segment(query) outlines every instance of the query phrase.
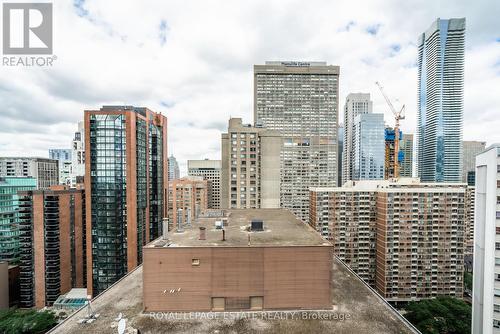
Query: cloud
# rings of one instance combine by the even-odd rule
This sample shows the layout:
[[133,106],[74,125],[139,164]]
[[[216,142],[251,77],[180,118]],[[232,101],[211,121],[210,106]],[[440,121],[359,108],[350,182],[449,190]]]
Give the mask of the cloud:
[[499,97],[495,90],[499,86],[500,26],[496,13],[500,11],[500,3],[488,1],[441,1],[431,2],[386,0],[366,1],[342,1],[312,0],[306,3],[298,0],[237,2],[219,1],[137,1],[62,0],[54,2],[54,53],[59,57],[52,68],[19,68],[0,67],[0,155],[47,155],[48,147],[68,147],[77,122],[83,118],[83,110],[99,108],[102,104],[121,104],[146,106],[169,117],[169,152],[174,154],[184,170],[187,159],[220,157],[220,133],[226,129],[229,116],[240,117],[246,122],[253,122],[253,65],[269,60],[322,60],[340,67],[339,120],[346,95],[351,92],[369,92],[372,96],[375,112],[384,112],[386,124],[392,125],[393,120],[384,100],[374,83],[380,81],[391,98],[407,105],[407,117],[402,126],[405,132],[415,132],[417,94],[416,39],[438,17],[467,17],[464,135],[465,139],[500,141],[498,114]]

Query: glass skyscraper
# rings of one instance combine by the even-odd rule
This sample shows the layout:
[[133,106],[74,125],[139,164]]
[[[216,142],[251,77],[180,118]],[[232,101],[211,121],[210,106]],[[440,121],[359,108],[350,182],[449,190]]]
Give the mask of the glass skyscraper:
[[418,79],[417,158],[417,167],[418,175],[422,181],[435,182],[462,182],[462,139],[464,99],[463,101],[464,72],[465,18],[455,19],[438,19],[420,36],[418,42]]
[[104,106],[99,110],[85,111],[86,171],[85,183],[87,210],[87,232],[91,234],[87,239],[87,262],[88,274],[87,278],[89,294],[97,295],[142,262],[142,246],[160,235],[162,228],[162,220],[166,215],[166,199],[168,186],[167,145],[167,121],[165,117],[148,109],[129,106]]
[[364,114],[360,114],[354,118],[353,141],[353,180],[361,180],[384,179],[385,151],[385,131],[383,114],[368,113]]

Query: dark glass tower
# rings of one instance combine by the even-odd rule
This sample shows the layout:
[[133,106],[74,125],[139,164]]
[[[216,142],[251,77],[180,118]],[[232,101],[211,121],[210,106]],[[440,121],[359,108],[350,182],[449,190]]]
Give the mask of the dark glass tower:
[[162,219],[165,215],[165,207],[168,182],[167,177],[167,118],[148,109],[129,106],[104,106],[99,111],[85,111],[86,151],[86,173],[85,182],[87,193],[87,236],[88,269],[88,286],[89,294],[96,295],[104,290],[142,262],[142,246],[160,235]]

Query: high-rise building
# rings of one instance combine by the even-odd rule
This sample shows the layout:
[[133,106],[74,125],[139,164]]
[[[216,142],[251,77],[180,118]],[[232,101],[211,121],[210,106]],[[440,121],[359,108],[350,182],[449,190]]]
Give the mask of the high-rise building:
[[328,236],[334,247],[334,253],[351,266],[363,279],[376,288],[381,295],[388,300],[401,301],[434,297],[440,295],[448,295],[461,298],[463,291],[463,274],[465,202],[466,185],[457,183],[420,183],[418,179],[401,178],[389,180],[366,180],[349,182],[338,188],[311,188],[311,225],[329,230]]
[[256,125],[280,132],[283,137],[283,146],[281,152],[281,206],[290,210],[304,221],[308,221],[309,209],[309,187],[328,186],[336,186],[338,173],[337,169],[338,159],[337,147],[339,82],[339,67],[319,62],[273,61],[264,65],[254,65],[254,120]]
[[465,231],[464,235],[465,249],[465,255],[473,255],[474,243],[474,220],[475,198],[475,186],[467,186],[466,197],[466,208]]
[[402,140],[401,138],[400,143],[400,152],[403,152],[403,155],[401,163],[400,173],[400,177],[412,177],[413,165],[413,134],[403,134]]
[[168,179],[169,181],[180,178],[180,171],[178,163],[176,159],[172,154],[168,159]]
[[438,19],[420,36],[418,42],[418,94],[417,127],[417,164],[418,176],[425,182],[462,182],[462,156],[463,116],[464,102],[463,98],[464,82],[465,18],[455,19]]
[[78,124],[78,128],[74,135],[71,145],[71,149],[72,167],[71,166],[72,173],[70,176],[69,184],[71,187],[75,187],[77,183],[83,183],[83,177],[85,174],[85,159],[84,122],[80,121]]
[[370,181],[362,181],[363,187],[353,186],[353,181],[347,181],[342,187],[332,188],[311,188],[311,201],[310,224],[326,239],[332,243],[335,255],[352,268],[362,279],[373,287],[375,286],[376,255],[376,225],[377,221],[376,190],[379,181],[372,180]]
[[500,211],[500,144],[495,144],[476,156],[476,169],[474,234],[474,256],[472,310],[472,334],[491,334],[500,332]]
[[366,113],[368,114],[361,114],[355,117],[352,137],[353,141],[352,154],[354,158],[352,162],[353,175],[352,176],[353,180],[384,179],[385,151],[384,118],[382,114]]
[[30,177],[0,177],[0,261],[7,261],[14,264],[19,263],[20,255],[19,244],[19,216],[18,218],[19,200],[18,191],[35,189],[37,186],[37,179]]
[[188,160],[187,164],[188,168],[188,176],[201,176],[205,179],[209,181],[209,197],[208,208],[216,209],[220,209],[220,189],[221,167],[221,160],[213,160],[206,159],[202,160]]
[[46,190],[25,191],[19,192],[19,219],[20,241],[20,300],[21,306],[26,308],[35,307],[39,309],[52,305],[60,295],[68,292],[73,288],[82,288],[86,286],[86,266],[85,259],[86,255],[85,214],[85,197],[83,189],[71,189],[67,186],[60,185]]
[[370,93],[351,93],[347,96],[344,108],[344,132],[342,160],[342,184],[349,180],[353,180],[354,160],[354,150],[353,152],[354,144],[353,137],[354,131],[355,119],[358,115],[372,113],[373,109],[373,104],[370,98]]
[[242,118],[230,118],[227,133],[222,134],[222,144],[221,199],[220,208],[280,208],[280,153],[282,145],[282,139],[279,132],[263,128],[258,126],[254,127],[248,124],[242,124]]
[[71,183],[70,179],[72,172],[72,149],[49,149],[49,158],[51,159],[58,160],[59,164],[59,184],[66,185],[70,185]]
[[338,130],[338,150],[337,148],[338,154],[338,164],[337,162],[338,168],[338,174],[337,179],[338,179],[337,183],[339,187],[342,185],[343,166],[343,157],[344,137],[344,127],[343,125],[339,125]]
[[468,183],[468,185],[473,186],[475,185],[475,159],[478,154],[484,151],[486,146],[486,142],[476,141],[463,141],[463,161],[462,178],[462,182]]
[[59,174],[58,161],[53,159],[29,157],[0,157],[0,177],[32,177],[36,179],[37,183],[36,185],[37,189],[45,189],[53,185],[59,184]]
[[[395,144],[395,132],[393,128],[385,128],[385,158],[384,177],[385,179],[394,178],[395,166],[394,152]],[[403,158],[404,153],[399,149],[397,162],[399,166],[398,170],[401,170],[401,165]],[[401,129],[398,138],[403,138]]]
[[162,234],[162,220],[166,215],[168,188],[167,143],[167,118],[146,108],[129,106],[105,106],[98,110],[85,111],[85,125],[86,171],[85,176],[87,247],[87,286],[89,294],[96,295],[104,290],[142,262],[142,246]]
[[177,229],[175,230],[180,230],[185,224],[190,225],[199,216],[200,212],[208,208],[210,181],[205,180],[202,176],[189,176],[178,179],[175,179],[169,182],[168,214],[169,222],[169,230]]

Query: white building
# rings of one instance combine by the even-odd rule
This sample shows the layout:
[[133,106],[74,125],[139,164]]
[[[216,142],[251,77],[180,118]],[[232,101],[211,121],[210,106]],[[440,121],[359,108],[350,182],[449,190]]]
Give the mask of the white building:
[[474,232],[474,250],[472,332],[478,334],[500,333],[500,166],[500,144],[494,144],[485,151],[476,156],[476,182]]
[[342,162],[342,184],[353,179],[354,151],[354,143],[353,138],[354,132],[355,118],[359,115],[372,113],[373,107],[373,103],[370,99],[370,93],[351,93],[347,96],[344,108],[344,122]]

